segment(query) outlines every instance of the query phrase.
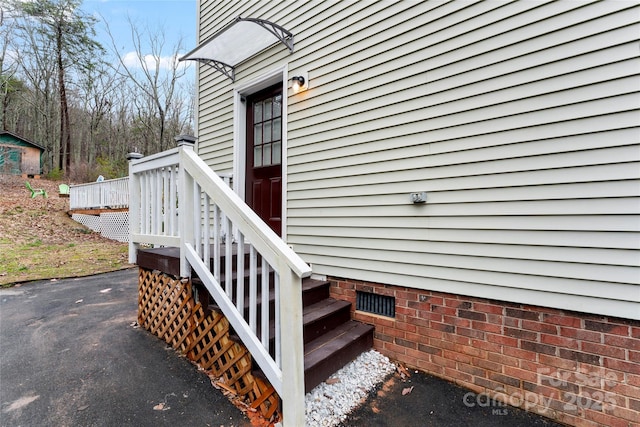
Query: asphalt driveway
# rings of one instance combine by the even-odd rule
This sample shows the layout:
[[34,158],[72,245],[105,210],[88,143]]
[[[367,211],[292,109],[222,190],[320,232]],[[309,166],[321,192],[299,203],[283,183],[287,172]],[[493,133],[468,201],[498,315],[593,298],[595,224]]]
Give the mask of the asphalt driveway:
[[248,426],[250,421],[219,392],[212,387],[209,378],[160,340],[135,325],[137,314],[137,268],[83,278],[35,282],[0,291],[0,426],[150,426],[173,425],[196,426]]
[[[153,426],[249,426],[250,422],[221,392],[213,387],[208,377],[164,342],[137,326],[137,268],[83,278],[35,282],[8,289],[0,289],[0,426],[134,426],[138,427]],[[342,426],[525,426],[559,426],[550,420],[515,408],[484,404],[468,391],[443,380],[416,372],[403,381],[397,373],[371,393],[366,402],[347,417]],[[408,386],[412,391],[405,395]]]

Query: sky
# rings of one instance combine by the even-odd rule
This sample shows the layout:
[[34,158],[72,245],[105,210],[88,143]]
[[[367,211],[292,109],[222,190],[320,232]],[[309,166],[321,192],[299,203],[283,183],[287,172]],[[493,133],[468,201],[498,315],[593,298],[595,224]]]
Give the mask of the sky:
[[[152,33],[156,33],[162,29],[165,36],[165,50],[162,55],[169,55],[180,39],[183,39],[180,56],[196,47],[196,0],[83,0],[82,9],[86,12],[94,15],[107,23],[120,51],[122,56],[131,56],[134,51],[128,18],[132,20],[140,31],[145,31],[147,27]],[[111,43],[103,22],[98,22],[96,26],[97,38],[107,50],[111,51]]]

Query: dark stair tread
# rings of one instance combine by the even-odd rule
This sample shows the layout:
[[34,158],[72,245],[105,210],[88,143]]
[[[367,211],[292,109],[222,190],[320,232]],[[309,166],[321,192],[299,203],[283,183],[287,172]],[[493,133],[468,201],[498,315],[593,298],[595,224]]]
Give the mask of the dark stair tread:
[[[303,308],[303,329],[313,323],[329,317],[341,310],[349,310],[351,305],[349,302],[332,299],[327,299],[317,303]],[[275,322],[270,322],[269,329],[269,334],[270,340],[274,340],[275,334]],[[214,310],[220,311],[220,310],[215,303],[210,305],[210,308]],[[257,318],[258,328],[258,332],[261,331],[260,318]],[[270,293],[270,298],[274,298],[273,292]],[[258,305],[260,305],[260,300],[258,300]],[[260,337],[260,333],[256,334]]]
[[[250,270],[248,266],[245,266],[244,272],[240,274],[244,279],[244,286],[245,292],[248,292],[250,284],[249,285]],[[256,283],[258,291],[260,291],[262,286],[262,267],[260,266],[256,268]],[[226,274],[223,267],[219,273],[219,282],[222,286],[226,284]],[[274,280],[275,274],[273,270],[269,270],[269,287],[272,288],[274,287]],[[239,272],[234,268],[231,276],[232,282],[236,283],[238,276]],[[194,271],[193,273],[193,277],[197,277]],[[213,274],[213,269],[210,269],[212,276]]]
[[[350,303],[333,299],[328,297],[303,307],[303,324],[309,323],[330,315],[333,311],[347,307],[350,307]],[[305,284],[303,281],[303,300],[305,292],[312,292],[326,285],[324,282],[311,279]],[[261,287],[258,286],[258,292],[256,296],[256,303],[259,308],[262,303]],[[275,300],[275,291],[272,286],[269,290],[269,295],[268,300],[271,305]],[[247,295],[244,299],[245,316],[248,316],[249,296]],[[191,280],[202,283],[199,278],[195,277]],[[331,301],[329,306],[326,301]],[[215,302],[211,304],[215,307]]]
[[318,338],[305,346],[304,368],[305,382],[305,392],[309,392],[316,386],[354,359],[363,352],[373,347],[373,326],[354,321],[349,321],[344,324]]
[[320,301],[304,308],[303,313],[303,324],[307,325],[327,317],[331,315],[337,311],[345,309],[349,310],[351,306],[351,302],[330,298]]
[[[137,266],[152,270],[158,270],[171,275],[179,276],[180,248],[171,246],[170,247],[150,248],[137,249]],[[223,271],[225,267],[226,247],[224,243],[220,243],[220,262],[221,268]],[[231,253],[233,260],[233,265],[235,269],[237,254],[237,244],[233,242]],[[250,245],[245,243],[244,255],[245,259],[245,265],[248,265]],[[213,245],[212,243],[210,253],[213,254]],[[214,258],[210,256],[210,263],[212,263]]]
[[[150,248],[138,249],[138,253],[147,253],[165,257],[178,258],[180,257],[180,251],[179,247],[167,246],[168,247]],[[224,259],[226,255],[226,248],[224,243],[220,243],[220,251],[221,259]],[[234,243],[232,247],[232,256],[237,255],[237,244]],[[250,245],[246,244],[245,245],[244,253],[246,256],[249,252]],[[213,244],[212,244],[210,249],[213,249]],[[213,255],[213,250],[209,252]]]
[[[309,392],[314,387],[360,354],[373,347],[373,326],[356,321],[351,320],[304,345],[305,392]],[[258,365],[254,364],[252,371],[253,374],[262,378],[266,378]]]
[[179,247],[165,247],[161,248],[137,249],[137,265],[142,268],[150,270],[158,270],[170,275],[179,276],[180,272]]
[[138,249],[138,253],[148,253],[160,256],[172,257],[179,258],[179,247],[160,247],[158,248],[152,248]]
[[342,348],[347,347],[354,341],[364,335],[373,331],[373,326],[356,321],[350,320],[305,345],[304,349],[305,365],[305,371],[311,369],[316,365],[326,358],[328,354],[334,353]]
[[320,288],[328,286],[331,283],[325,280],[321,280],[313,279],[309,277],[307,277],[302,279],[302,292],[305,292],[313,290],[317,288]]
[[329,290],[330,286],[330,282],[323,280],[318,280],[307,277],[302,279],[302,289],[303,307],[306,307],[327,298],[329,298],[330,294]]
[[[303,308],[304,309],[318,302],[318,297],[320,301],[329,298],[328,290],[329,282],[306,278],[302,280],[302,286]],[[261,299],[262,289],[260,281],[257,287],[257,293],[256,300],[259,306],[261,303]],[[275,300],[275,294],[274,287],[271,285],[269,289],[269,301],[272,302]],[[305,298],[305,295],[318,292],[317,293],[322,296],[316,297]],[[245,298],[245,302],[244,306],[248,308],[249,302],[249,297],[248,294]],[[245,292],[248,292],[248,285],[245,285]]]

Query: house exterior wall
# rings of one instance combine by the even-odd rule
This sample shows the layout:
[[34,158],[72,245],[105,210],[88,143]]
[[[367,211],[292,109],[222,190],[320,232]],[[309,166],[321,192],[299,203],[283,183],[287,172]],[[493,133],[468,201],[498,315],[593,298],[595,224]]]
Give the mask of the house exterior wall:
[[[235,83],[208,65],[201,65],[199,69],[198,116],[198,153],[218,174],[232,173],[234,169],[234,131],[234,95],[233,88],[262,75],[275,67],[282,66],[291,60],[288,49],[277,46],[258,55],[236,69],[236,78]],[[287,6],[285,2],[273,4],[268,2],[200,1],[198,10],[199,28],[198,41],[202,42],[229,24],[237,17],[259,17],[263,19],[270,19],[284,26],[280,21],[284,15],[283,8]],[[294,5],[290,3],[289,8]]]
[[[333,279],[332,296],[354,302],[353,318],[376,325],[375,348],[394,359],[477,391],[576,426],[640,424],[640,116],[639,7],[636,2],[614,1],[595,2],[339,1],[245,2],[201,0],[199,13],[201,42],[239,16],[271,20],[295,34],[295,52],[278,45],[237,66],[235,83],[204,64],[199,70],[198,152],[217,173],[238,172],[238,89],[281,67],[288,79],[300,72],[308,72],[310,89],[298,94],[287,93],[285,174],[286,240],[318,273]],[[394,296],[396,313],[393,320],[355,310],[355,291]],[[409,193],[426,191],[427,203],[411,204]]]
[[[281,46],[271,48],[237,67],[235,84],[207,65],[200,68],[199,126],[199,154],[220,174],[234,169],[234,88],[277,66],[287,66],[289,78],[299,70],[308,72],[311,87],[304,93],[288,95],[286,174],[286,234],[288,243],[320,274],[479,297],[636,319],[640,318],[640,198],[638,59],[639,9],[634,2],[366,2],[200,2],[200,41],[205,39],[240,15],[271,20],[293,32],[296,44],[293,55]],[[427,191],[427,203],[411,204],[409,193]]]
[[[344,279],[334,278],[330,294],[335,298],[352,301],[352,318],[375,326],[374,347],[383,354],[412,368],[417,368],[456,383],[475,392],[478,396],[466,395],[464,399],[451,405],[490,405],[493,416],[499,417],[509,412],[508,405],[519,407],[570,425],[587,427],[608,426],[626,427],[640,424],[640,321],[565,311],[526,304],[516,304],[481,298]],[[395,297],[395,317],[391,318],[354,310],[358,291]]]

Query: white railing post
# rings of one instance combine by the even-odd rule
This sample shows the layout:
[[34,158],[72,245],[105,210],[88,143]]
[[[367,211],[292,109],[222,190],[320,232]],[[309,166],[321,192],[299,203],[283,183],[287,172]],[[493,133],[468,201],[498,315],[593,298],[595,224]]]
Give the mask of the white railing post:
[[[191,267],[186,257],[186,244],[195,245],[194,226],[195,225],[191,219],[193,212],[186,212],[190,209],[193,209],[195,201],[194,192],[194,180],[192,176],[186,172],[185,168],[179,166],[179,197],[178,208],[180,235],[180,273],[181,277],[190,277],[191,273]],[[193,152],[195,142],[195,138],[188,135],[180,135],[175,138],[179,151],[180,165],[182,165],[182,158],[184,150]]]
[[138,243],[134,242],[132,235],[140,233],[140,181],[138,175],[133,173],[132,168],[134,161],[143,157],[141,153],[130,153],[126,156],[129,163],[129,245],[129,263],[134,264],[137,262],[137,251],[139,247]]
[[282,261],[279,267],[280,273],[280,290],[279,295],[280,305],[280,324],[275,327],[281,328],[281,349],[280,354],[281,358],[282,378],[283,426],[305,426],[305,400],[303,330],[303,317],[301,279]]
[[97,185],[98,191],[99,207],[104,209],[107,205],[106,200],[107,202],[108,190],[105,186],[104,181],[102,181],[98,187]]
[[70,187],[69,198],[69,205],[71,210],[72,210],[77,206],[79,205],[79,190],[78,188]]

